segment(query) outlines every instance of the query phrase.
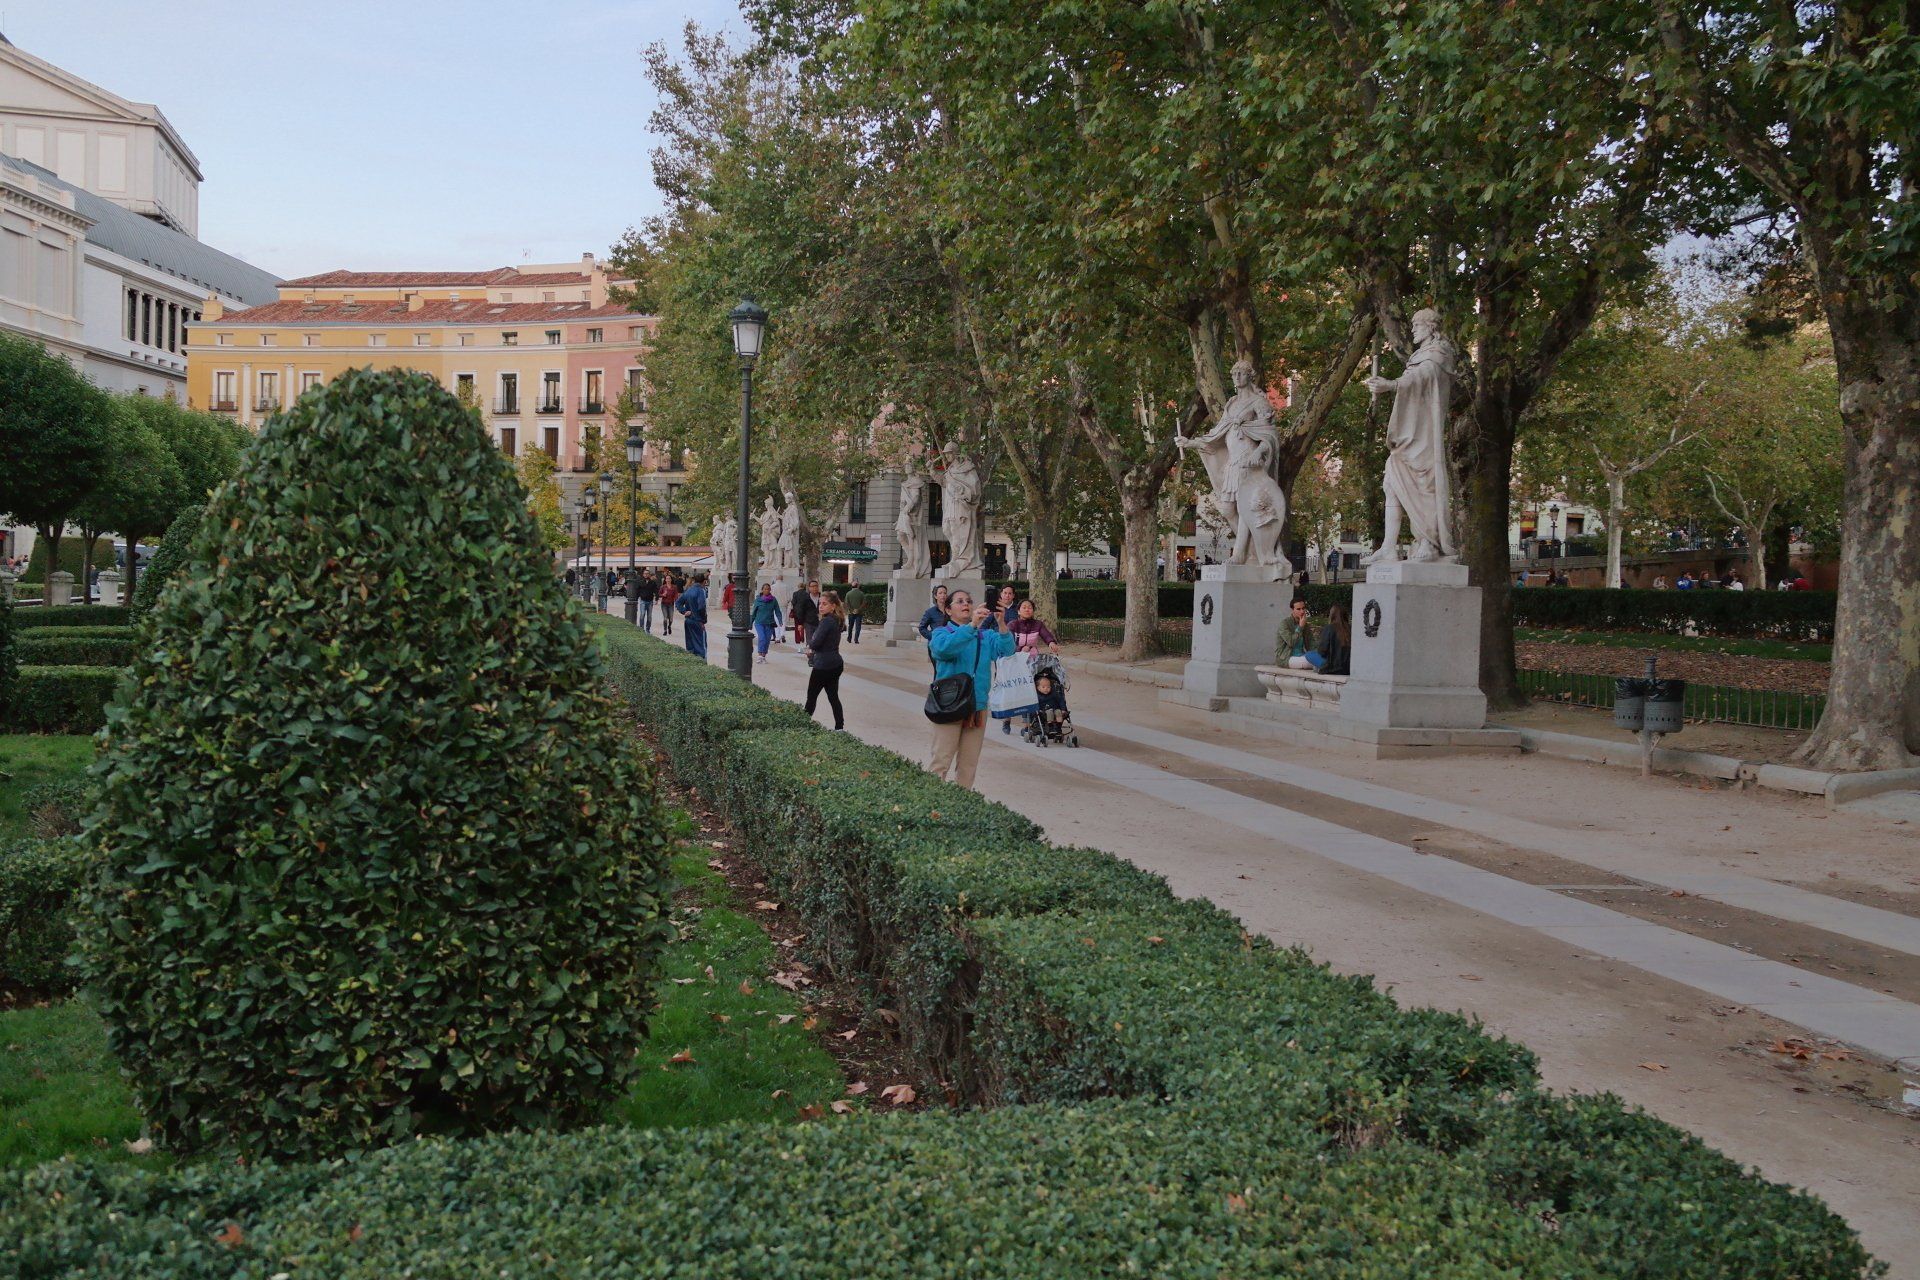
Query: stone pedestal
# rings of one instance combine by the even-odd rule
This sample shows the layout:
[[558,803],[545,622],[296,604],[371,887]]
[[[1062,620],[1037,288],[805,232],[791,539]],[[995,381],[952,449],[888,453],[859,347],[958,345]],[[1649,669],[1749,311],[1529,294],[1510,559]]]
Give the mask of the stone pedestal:
[[919,619],[931,602],[934,583],[932,579],[913,575],[906,569],[895,569],[887,580],[887,617],[881,628],[882,641],[889,647],[922,643],[917,631]]
[[1483,729],[1486,723],[1486,702],[1477,682],[1481,591],[1468,584],[1468,571],[1462,564],[1395,561],[1370,567],[1366,581],[1354,587],[1352,673],[1342,692],[1339,707],[1340,717],[1359,724],[1411,729]]
[[0,568],[0,599],[9,604],[15,601],[15,586],[17,575],[8,569]]
[[1265,693],[1256,668],[1272,663],[1279,625],[1293,596],[1290,584],[1276,579],[1277,568],[1253,565],[1205,565],[1195,591],[1191,657],[1184,669],[1181,700],[1200,703],[1227,697],[1261,697]]
[[72,601],[73,575],[63,570],[57,570],[48,575],[46,581],[46,601],[49,606],[69,605]]
[[121,593],[122,578],[117,570],[107,570],[100,573],[97,582],[98,601],[101,605],[111,607],[121,604]]

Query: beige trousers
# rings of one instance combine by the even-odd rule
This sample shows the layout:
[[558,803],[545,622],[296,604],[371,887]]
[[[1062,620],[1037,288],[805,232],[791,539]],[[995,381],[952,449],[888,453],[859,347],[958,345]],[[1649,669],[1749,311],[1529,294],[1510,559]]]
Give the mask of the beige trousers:
[[967,720],[945,724],[934,724],[930,771],[942,779],[949,778],[963,787],[973,787],[978,762],[985,742],[985,712],[977,712]]

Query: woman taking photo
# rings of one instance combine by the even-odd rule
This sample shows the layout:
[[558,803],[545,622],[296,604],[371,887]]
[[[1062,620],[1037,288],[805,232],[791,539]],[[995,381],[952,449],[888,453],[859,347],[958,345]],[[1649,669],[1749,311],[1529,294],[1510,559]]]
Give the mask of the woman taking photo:
[[780,632],[782,625],[782,615],[770,585],[762,583],[753,602],[751,615],[759,661],[766,661],[770,644],[774,636]]
[[994,660],[1011,655],[1015,649],[1013,637],[1004,630],[986,627],[993,613],[985,602],[975,605],[965,590],[951,592],[947,600],[947,623],[932,633],[929,644],[937,679],[963,674],[972,677],[973,713],[950,723],[934,723],[930,769],[938,777],[950,779],[965,787],[972,787],[985,737],[986,714]]
[[845,665],[840,653],[840,642],[843,629],[843,607],[838,593],[829,590],[823,595],[819,608],[819,618],[812,628],[807,641],[807,657],[811,667],[805,705],[809,717],[814,714],[819,695],[824,691],[833,714],[833,730],[844,730],[844,715],[837,687]]

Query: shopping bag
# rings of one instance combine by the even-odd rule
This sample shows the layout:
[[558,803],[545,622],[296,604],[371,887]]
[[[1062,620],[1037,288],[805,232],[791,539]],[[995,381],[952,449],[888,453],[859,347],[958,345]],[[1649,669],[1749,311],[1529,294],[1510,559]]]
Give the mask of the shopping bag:
[[1019,653],[994,660],[988,707],[992,718],[1006,719],[1030,713],[1038,709],[1038,698],[1027,657]]

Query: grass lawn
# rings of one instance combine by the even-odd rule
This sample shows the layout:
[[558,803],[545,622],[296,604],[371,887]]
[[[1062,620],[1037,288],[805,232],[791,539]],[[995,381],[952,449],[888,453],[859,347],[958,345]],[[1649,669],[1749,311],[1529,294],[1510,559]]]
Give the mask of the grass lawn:
[[28,790],[43,783],[79,779],[94,757],[94,741],[90,735],[0,735],[0,841],[28,834],[28,816],[23,809],[23,799]]
[[[630,1094],[608,1120],[638,1127],[692,1127],[738,1120],[795,1121],[802,1106],[824,1107],[842,1096],[845,1081],[836,1062],[809,1032],[800,997],[766,981],[774,954],[771,942],[751,918],[726,906],[726,882],[697,856],[676,857],[672,870],[685,891],[676,910],[682,937],[667,951],[651,1038],[641,1049],[641,1068]],[[50,1007],[0,1011],[0,1167],[30,1164],[68,1154],[83,1158],[134,1159],[123,1144],[139,1137],[140,1125],[128,1091],[106,1051],[104,1026],[84,1003],[75,1000]],[[90,747],[89,739],[12,738],[0,744],[62,742]]]
[[1823,643],[1744,639],[1710,636],[1690,637],[1648,632],[1631,632],[1516,628],[1516,640],[1524,641],[1716,654],[1776,659],[1831,660],[1832,644]]

